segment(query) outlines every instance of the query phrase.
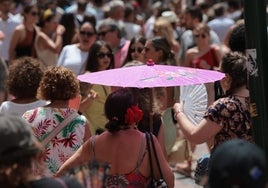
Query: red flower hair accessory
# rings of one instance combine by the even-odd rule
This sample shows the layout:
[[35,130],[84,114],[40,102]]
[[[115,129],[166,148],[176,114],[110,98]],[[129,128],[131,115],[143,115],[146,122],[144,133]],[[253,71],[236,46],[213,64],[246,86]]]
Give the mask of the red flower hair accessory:
[[136,105],[133,106],[128,108],[126,113],[125,116],[125,123],[129,124],[127,125],[133,125],[131,124],[137,123],[142,120],[143,114],[142,110]]

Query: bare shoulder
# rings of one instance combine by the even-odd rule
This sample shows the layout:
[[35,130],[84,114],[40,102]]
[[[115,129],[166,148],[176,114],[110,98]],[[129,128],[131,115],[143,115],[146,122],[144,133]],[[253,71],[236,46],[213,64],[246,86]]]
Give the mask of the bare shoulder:
[[20,41],[23,37],[24,39],[25,33],[26,35],[25,26],[23,24],[21,24],[17,26],[13,32],[12,36],[13,40],[18,41]]
[[21,35],[25,33],[25,26],[23,24],[19,24],[18,27],[17,25],[14,31],[14,34],[17,35]]
[[49,38],[44,32],[40,31],[39,33],[38,31],[38,36],[39,38],[44,40],[48,40]]
[[15,30],[24,30],[25,29],[25,25],[24,24],[20,24],[16,26]]
[[216,44],[212,44],[210,45],[212,49],[219,51],[221,50],[220,46]]

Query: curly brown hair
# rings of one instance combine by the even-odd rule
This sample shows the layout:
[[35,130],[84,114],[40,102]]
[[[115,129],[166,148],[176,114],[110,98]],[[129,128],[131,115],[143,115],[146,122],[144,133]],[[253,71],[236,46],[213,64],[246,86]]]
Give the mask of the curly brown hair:
[[74,73],[69,69],[62,66],[58,67],[49,67],[47,71],[45,73],[40,83],[40,85],[37,92],[37,97],[40,99],[53,101],[54,100],[68,100],[74,98],[80,92],[79,83]]
[[44,73],[39,60],[31,57],[24,57],[13,60],[9,68],[9,73],[7,81],[7,86],[10,93],[11,94],[16,98],[32,98],[36,97],[37,89]]

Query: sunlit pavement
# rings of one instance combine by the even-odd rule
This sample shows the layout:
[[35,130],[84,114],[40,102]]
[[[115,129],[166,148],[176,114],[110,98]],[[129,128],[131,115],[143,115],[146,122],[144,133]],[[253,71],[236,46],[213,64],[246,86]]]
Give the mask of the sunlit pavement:
[[[193,179],[185,176],[178,173],[174,173],[176,181],[175,182],[175,188],[200,188],[203,186],[200,186],[196,185]],[[195,151],[193,155],[194,160],[192,169],[194,170],[195,168],[196,163],[195,162],[199,157],[206,153],[208,153],[208,149],[206,145],[207,144],[200,144],[202,145],[197,145]],[[193,177],[193,173],[192,171],[192,175]]]

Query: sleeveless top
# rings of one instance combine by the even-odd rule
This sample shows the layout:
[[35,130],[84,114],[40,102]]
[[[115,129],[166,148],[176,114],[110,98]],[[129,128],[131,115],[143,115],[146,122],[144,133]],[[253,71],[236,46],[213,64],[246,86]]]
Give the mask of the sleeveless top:
[[[146,147],[146,140],[144,135],[144,138],[140,147],[140,149],[138,159],[136,165],[136,166],[130,173],[124,174],[109,175],[107,178],[106,184],[105,187],[108,188],[120,187],[131,188],[145,188],[149,179],[140,173],[139,168],[145,156],[147,151]],[[92,136],[90,139],[91,145],[91,152],[93,160],[95,159],[94,142],[94,137],[96,136]]]
[[211,48],[210,50],[201,56],[194,59],[192,62],[194,68],[203,68],[201,67],[200,67],[200,63],[201,61],[205,61],[207,64],[211,66],[211,70],[214,66],[217,67],[219,66],[219,62],[217,60],[215,56],[215,49]]
[[36,30],[30,31],[26,29],[26,34],[24,40],[18,43],[15,49],[16,58],[22,57],[25,56],[36,57],[36,54],[34,46],[34,42],[36,34]]
[[34,43],[35,48],[36,52],[37,58],[42,61],[42,62],[45,66],[46,67],[51,66],[55,66],[57,64],[58,54],[54,52],[49,49],[46,49],[40,50],[37,44],[37,42],[39,37],[37,34],[37,36]]

